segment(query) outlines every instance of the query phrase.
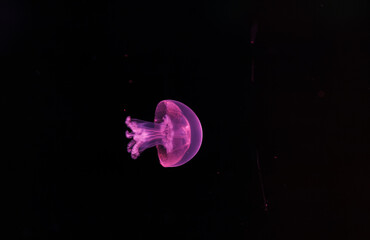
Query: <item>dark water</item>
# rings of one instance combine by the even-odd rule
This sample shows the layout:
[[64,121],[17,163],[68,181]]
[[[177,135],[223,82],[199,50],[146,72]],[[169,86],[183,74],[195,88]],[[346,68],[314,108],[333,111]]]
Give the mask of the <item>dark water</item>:
[[[369,155],[369,116],[368,27],[365,23],[365,2],[279,1],[212,1],[162,2],[108,1],[97,4],[87,1],[76,1],[72,4],[53,1],[47,4],[9,2],[2,3],[0,31],[2,119],[2,135],[6,141],[1,162],[5,171],[4,189],[6,228],[12,239],[151,239],[156,237],[175,239],[362,239],[366,232],[369,206],[366,192],[369,181],[367,170]],[[185,165],[177,168],[161,168],[154,148],[146,151],[136,160],[132,160],[126,150],[125,128],[124,121],[127,115],[144,120],[153,120],[155,107],[162,99],[173,99],[185,103],[196,112],[203,126],[204,136],[203,145],[195,158]],[[252,80],[252,60],[255,66]]]

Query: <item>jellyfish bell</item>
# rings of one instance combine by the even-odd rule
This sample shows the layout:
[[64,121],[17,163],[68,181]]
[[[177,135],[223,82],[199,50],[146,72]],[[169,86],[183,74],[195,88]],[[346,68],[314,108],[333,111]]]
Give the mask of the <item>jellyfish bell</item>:
[[154,122],[148,122],[137,119],[131,119],[130,115],[126,119],[126,124],[131,130],[131,132],[126,131],[126,137],[132,139],[128,144],[127,149],[133,159],[136,159],[145,149],[156,146],[160,163],[164,167],[175,167],[180,166],[188,162],[196,155],[200,148],[203,136],[201,124],[197,116],[189,107],[182,103],[174,100],[164,100],[157,104],[155,113]]

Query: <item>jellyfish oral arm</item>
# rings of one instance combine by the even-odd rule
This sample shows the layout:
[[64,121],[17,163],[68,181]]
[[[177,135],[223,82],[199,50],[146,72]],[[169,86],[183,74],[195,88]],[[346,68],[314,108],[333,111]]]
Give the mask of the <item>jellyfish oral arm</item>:
[[172,150],[172,145],[170,141],[168,141],[169,135],[171,135],[171,127],[170,120],[164,117],[164,121],[160,123],[149,122],[137,119],[132,119],[128,116],[125,122],[127,126],[131,129],[132,132],[126,131],[126,137],[133,140],[128,143],[127,147],[127,151],[130,153],[132,158],[135,159],[140,156],[141,153],[148,148],[160,145],[164,145],[167,149]]

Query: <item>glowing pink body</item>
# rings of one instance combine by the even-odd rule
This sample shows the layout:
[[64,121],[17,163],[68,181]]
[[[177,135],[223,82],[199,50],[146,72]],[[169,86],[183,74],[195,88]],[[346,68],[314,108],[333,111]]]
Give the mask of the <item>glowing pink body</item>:
[[175,167],[180,166],[191,160],[197,154],[202,142],[202,128],[199,119],[191,109],[182,103],[174,100],[163,100],[156,107],[154,122],[148,122],[136,119],[132,119],[129,115],[126,120],[126,124],[133,132],[126,131],[126,138],[132,138],[127,147],[128,152],[130,152],[133,159],[136,159],[145,149],[156,146],[160,162],[163,167]]

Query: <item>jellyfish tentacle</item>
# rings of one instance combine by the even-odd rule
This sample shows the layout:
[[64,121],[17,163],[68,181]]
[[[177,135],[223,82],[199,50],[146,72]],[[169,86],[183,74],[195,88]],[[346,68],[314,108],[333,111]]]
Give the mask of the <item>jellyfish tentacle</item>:
[[132,148],[131,155],[131,156],[133,159],[137,159],[138,156],[140,156],[139,147],[138,148],[139,144],[134,144]]
[[128,125],[129,125],[131,121],[131,117],[129,116],[128,115],[125,121],[125,124]]
[[138,158],[143,151],[148,148],[163,144],[163,140],[166,136],[162,132],[163,127],[161,123],[153,123],[144,121],[137,119],[132,119],[128,116],[125,122],[127,127],[131,129],[131,132],[127,131],[125,134],[127,138],[132,139],[128,144],[127,149],[128,152],[131,153],[131,157],[134,159]]
[[128,129],[125,134],[127,139],[128,138],[130,138],[128,139],[133,138],[134,134],[129,132]]
[[127,146],[127,151],[130,153],[132,151],[132,147],[135,145],[136,141],[134,140],[133,140],[129,142]]

